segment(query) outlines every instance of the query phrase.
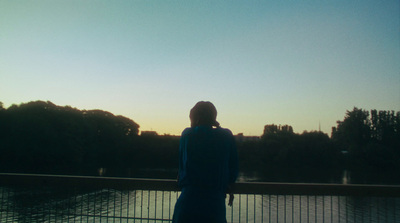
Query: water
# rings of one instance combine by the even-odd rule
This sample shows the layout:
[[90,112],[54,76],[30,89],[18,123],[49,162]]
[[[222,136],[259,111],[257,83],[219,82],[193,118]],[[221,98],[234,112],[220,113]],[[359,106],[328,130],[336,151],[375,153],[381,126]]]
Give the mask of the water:
[[[0,222],[136,222],[168,222],[172,218],[174,206],[180,192],[145,191],[141,190],[133,191],[122,191],[110,189],[87,191],[64,188],[48,189],[50,188],[34,189],[10,188],[0,187],[1,202],[0,207]],[[377,198],[333,196],[309,196],[245,195],[235,195],[233,207],[227,207],[227,222],[372,222],[400,222],[400,198]]]

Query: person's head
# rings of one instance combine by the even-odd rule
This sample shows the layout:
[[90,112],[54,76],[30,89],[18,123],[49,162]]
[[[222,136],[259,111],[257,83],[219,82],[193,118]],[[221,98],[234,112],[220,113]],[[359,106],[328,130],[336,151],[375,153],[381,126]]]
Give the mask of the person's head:
[[219,127],[219,123],[216,120],[217,115],[217,111],[215,107],[211,102],[205,101],[200,101],[191,109],[190,113],[191,127],[194,127],[202,125]]

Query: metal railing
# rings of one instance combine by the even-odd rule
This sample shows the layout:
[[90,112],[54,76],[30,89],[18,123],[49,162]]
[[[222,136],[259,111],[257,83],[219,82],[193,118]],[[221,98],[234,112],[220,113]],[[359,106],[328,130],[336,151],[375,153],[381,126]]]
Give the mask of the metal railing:
[[[10,174],[2,173],[0,177],[0,222],[171,222],[174,206],[180,193],[175,180],[119,178],[47,175],[17,174]],[[400,186],[364,185],[309,184],[275,183],[237,183],[233,189],[235,199],[232,207],[227,207],[227,222],[400,222]]]

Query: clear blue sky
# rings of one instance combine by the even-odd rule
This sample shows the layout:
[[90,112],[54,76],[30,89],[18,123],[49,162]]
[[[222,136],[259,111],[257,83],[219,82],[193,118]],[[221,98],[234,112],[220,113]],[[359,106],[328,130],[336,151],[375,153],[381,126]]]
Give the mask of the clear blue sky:
[[140,130],[153,130],[159,133],[180,134],[183,129],[189,125],[188,111],[198,100],[208,100],[216,105],[221,126],[231,129],[235,134],[241,132],[247,135],[261,135],[265,124],[288,124],[293,126],[295,132],[318,130],[319,122],[323,131],[330,134],[331,127],[355,106],[363,109],[393,110],[400,111],[400,8],[398,0],[372,1],[331,0],[327,1],[143,1],[136,0],[116,1],[9,0],[0,0],[0,100],[6,106],[37,100],[51,101],[60,106],[68,105],[81,109],[100,109],[131,118],[141,126]]

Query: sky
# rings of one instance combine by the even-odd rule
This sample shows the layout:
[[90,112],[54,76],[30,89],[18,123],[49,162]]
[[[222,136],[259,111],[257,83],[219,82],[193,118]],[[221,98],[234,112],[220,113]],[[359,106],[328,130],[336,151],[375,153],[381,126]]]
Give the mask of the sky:
[[218,119],[222,127],[231,129],[234,134],[242,133],[251,136],[260,136],[266,124],[291,125],[296,132],[321,130],[329,135],[337,120],[343,120],[347,110],[355,108],[400,111],[400,4],[399,0],[371,1],[336,0],[326,1],[218,1],[94,0],[35,0],[0,0],[0,100],[5,107],[37,100],[50,101],[59,106],[71,106],[81,110],[99,109],[130,118],[140,125],[140,131],[156,131],[160,134],[179,135],[185,127],[190,126],[189,111],[199,101],[212,101],[218,110]]

